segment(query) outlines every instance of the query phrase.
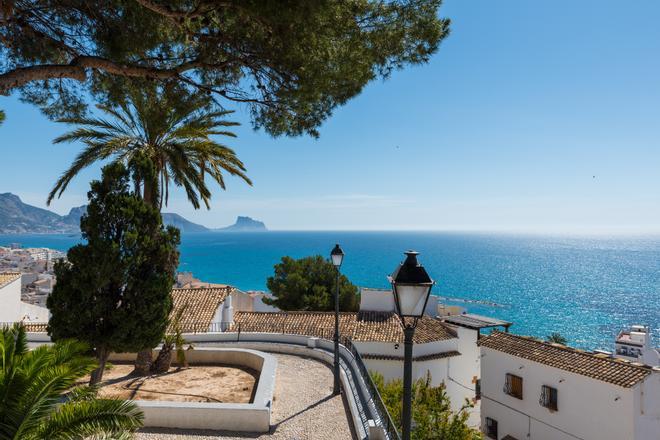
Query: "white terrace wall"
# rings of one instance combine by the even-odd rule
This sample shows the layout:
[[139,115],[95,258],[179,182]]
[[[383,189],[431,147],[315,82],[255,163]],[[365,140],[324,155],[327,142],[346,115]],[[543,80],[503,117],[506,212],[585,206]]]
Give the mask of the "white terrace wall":
[[[485,417],[497,419],[500,438],[507,434],[519,439],[548,440],[653,440],[658,437],[634,437],[635,403],[638,388],[625,388],[540,364],[481,346],[481,369],[482,391],[481,412],[482,426],[485,426]],[[542,385],[554,386],[558,391],[558,411],[552,412],[538,404]],[[503,392],[506,372],[523,377],[523,401],[513,397]]]
[[[212,343],[217,342],[234,343],[236,347],[306,356],[321,360],[329,364],[333,363],[332,350],[334,349],[332,341],[299,335],[271,333],[257,333],[247,332],[242,334],[232,333],[219,333],[189,334],[185,335],[186,340],[198,343]],[[341,376],[342,385],[345,390],[351,390],[346,395],[354,427],[359,439],[371,438],[378,439],[383,438],[382,429],[378,427],[368,430],[363,422],[362,417],[366,417],[372,420],[377,418],[370,393],[365,383],[361,381],[357,364],[349,350],[340,344],[340,352],[343,359],[349,363],[342,369]],[[352,377],[347,376],[347,370]]]

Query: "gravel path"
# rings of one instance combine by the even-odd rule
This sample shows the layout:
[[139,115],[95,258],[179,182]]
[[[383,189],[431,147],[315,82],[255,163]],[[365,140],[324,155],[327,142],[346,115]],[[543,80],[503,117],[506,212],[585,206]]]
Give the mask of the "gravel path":
[[332,371],[329,366],[316,360],[290,355],[274,354],[278,360],[273,408],[271,416],[271,434],[249,434],[232,432],[167,430],[146,429],[135,436],[139,440],[207,440],[216,439],[235,440],[252,439],[275,440],[341,440],[353,438],[349,422],[349,414],[340,395],[332,398]]

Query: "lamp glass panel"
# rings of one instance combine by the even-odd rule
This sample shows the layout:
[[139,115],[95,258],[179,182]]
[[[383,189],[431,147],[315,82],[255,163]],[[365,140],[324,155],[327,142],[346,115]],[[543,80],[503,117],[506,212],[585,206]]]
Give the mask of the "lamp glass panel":
[[399,284],[396,287],[399,305],[399,310],[402,316],[414,316],[421,317],[424,312],[424,306],[428,295],[430,291],[430,286],[426,285],[403,285]]
[[332,263],[335,267],[341,266],[343,258],[343,254],[333,254],[331,255]]

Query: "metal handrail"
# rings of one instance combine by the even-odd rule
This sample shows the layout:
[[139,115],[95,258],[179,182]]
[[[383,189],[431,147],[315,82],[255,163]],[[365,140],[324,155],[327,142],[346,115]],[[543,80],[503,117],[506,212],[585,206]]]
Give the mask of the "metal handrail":
[[352,354],[356,360],[360,373],[371,394],[375,409],[378,413],[382,425],[386,432],[388,438],[394,440],[400,440],[400,436],[396,426],[393,421],[371,376],[359,352],[353,343],[352,339],[346,337],[342,338],[342,343]]

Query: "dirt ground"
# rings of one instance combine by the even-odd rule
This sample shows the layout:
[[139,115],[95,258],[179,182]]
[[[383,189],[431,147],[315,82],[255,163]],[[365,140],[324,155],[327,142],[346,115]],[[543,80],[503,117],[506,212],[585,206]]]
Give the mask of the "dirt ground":
[[232,366],[192,366],[191,368],[178,370],[174,367],[167,373],[145,377],[130,376],[134,365],[116,364],[109,371],[105,371],[99,393],[99,397],[139,400],[157,400],[187,402],[250,403],[255,385],[258,380],[258,372],[247,368],[239,368]]

